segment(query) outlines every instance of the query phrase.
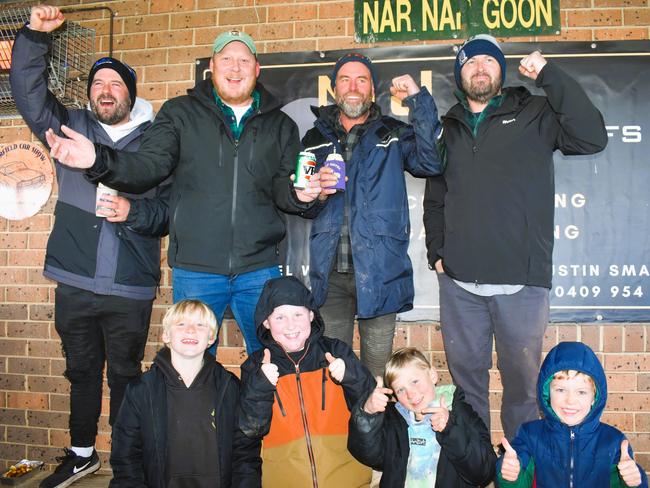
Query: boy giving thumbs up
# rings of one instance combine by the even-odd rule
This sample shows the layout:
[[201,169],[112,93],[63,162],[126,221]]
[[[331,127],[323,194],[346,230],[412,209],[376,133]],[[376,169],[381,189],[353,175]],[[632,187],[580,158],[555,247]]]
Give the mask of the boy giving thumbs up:
[[634,461],[629,442],[619,430],[599,421],[607,399],[607,387],[605,374],[598,359],[589,347],[579,342],[562,342],[550,350],[541,367],[537,385],[538,401],[543,414],[543,419],[523,424],[512,441],[502,440],[504,451],[497,464],[497,486],[502,487],[527,487],[546,488],[573,487],[577,488],[648,487],[647,477],[643,469]]
[[310,291],[295,277],[284,277],[269,280],[262,291],[256,310],[257,335],[262,345],[261,349],[252,354],[241,366],[242,378],[240,428],[249,438],[262,438],[262,486],[290,488],[355,488],[369,485],[372,471],[355,460],[347,450],[350,407],[368,396],[375,386],[373,378],[348,345],[338,340],[323,336],[324,324]]

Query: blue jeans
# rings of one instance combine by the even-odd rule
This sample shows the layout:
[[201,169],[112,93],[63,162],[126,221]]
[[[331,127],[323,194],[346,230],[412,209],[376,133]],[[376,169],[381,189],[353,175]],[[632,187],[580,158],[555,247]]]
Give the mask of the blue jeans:
[[[261,345],[257,338],[254,317],[256,306],[265,283],[270,279],[281,276],[278,266],[274,266],[245,273],[233,275],[223,275],[192,271],[179,268],[173,268],[173,297],[174,303],[184,299],[197,299],[206,303],[216,315],[220,328],[226,308],[229,305],[245,340],[248,355],[259,349]],[[212,354],[216,354],[217,340],[209,350]]]

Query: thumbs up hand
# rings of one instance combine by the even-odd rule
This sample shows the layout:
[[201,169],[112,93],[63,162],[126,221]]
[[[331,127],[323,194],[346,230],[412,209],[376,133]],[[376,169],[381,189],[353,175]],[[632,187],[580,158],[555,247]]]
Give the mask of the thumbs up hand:
[[382,376],[377,376],[376,379],[377,386],[376,387],[366,401],[363,408],[364,411],[369,414],[373,414],[385,411],[388,400],[388,395],[393,393],[391,389],[384,387]]
[[621,446],[621,454],[619,462],[617,466],[621,477],[627,486],[634,487],[639,486],[642,480],[640,471],[635,461],[629,454],[629,442],[627,439],[622,441]]
[[345,372],[345,362],[340,358],[336,358],[330,353],[326,351],[325,357],[329,364],[328,368],[331,376],[336,382],[341,383],[343,379]]
[[508,481],[516,481],[519,475],[521,468],[519,459],[516,452],[509,443],[507,439],[504,437],[501,442],[505,450],[505,452],[501,468],[501,476]]
[[270,351],[265,348],[262,363],[261,369],[264,374],[270,383],[274,386],[276,386],[279,378],[279,372],[278,368],[276,364],[271,363],[271,358]]

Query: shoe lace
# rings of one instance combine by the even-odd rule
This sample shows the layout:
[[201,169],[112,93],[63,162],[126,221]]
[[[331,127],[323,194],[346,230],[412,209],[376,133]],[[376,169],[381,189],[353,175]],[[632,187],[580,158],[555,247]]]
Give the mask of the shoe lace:
[[69,459],[75,457],[76,457],[76,455],[73,451],[69,449],[64,447],[63,449],[65,454],[63,456],[59,456],[55,457],[55,460],[59,463],[63,463]]

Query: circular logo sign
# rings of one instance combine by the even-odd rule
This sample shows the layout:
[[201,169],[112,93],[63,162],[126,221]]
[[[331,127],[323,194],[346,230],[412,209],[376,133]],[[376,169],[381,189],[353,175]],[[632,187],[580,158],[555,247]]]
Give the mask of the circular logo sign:
[[12,143],[0,145],[0,216],[12,220],[20,220],[35,215],[49,199],[52,189],[54,179],[51,161],[48,153],[40,144],[24,141],[18,141]]

